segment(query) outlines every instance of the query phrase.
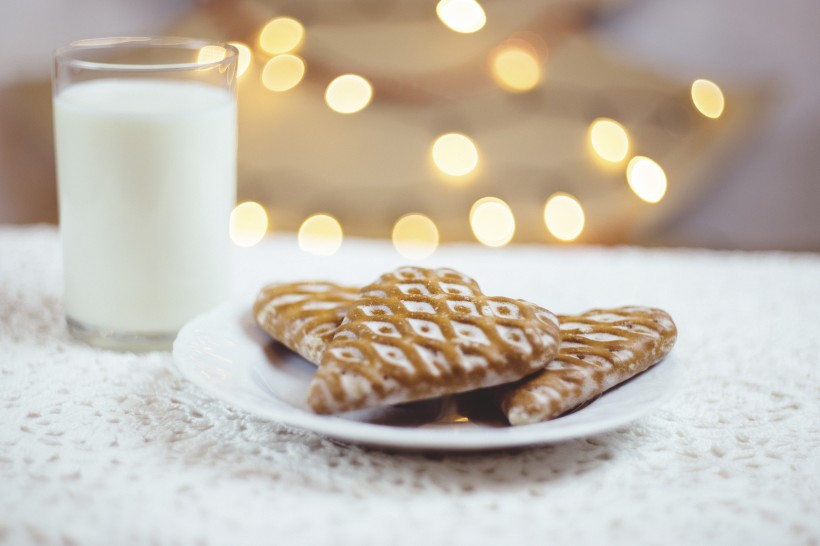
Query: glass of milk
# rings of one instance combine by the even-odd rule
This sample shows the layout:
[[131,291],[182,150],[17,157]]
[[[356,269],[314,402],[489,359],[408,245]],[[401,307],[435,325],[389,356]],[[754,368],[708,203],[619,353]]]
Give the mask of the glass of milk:
[[64,272],[64,300],[70,334],[95,346],[124,350],[169,349],[182,324],[229,298],[231,283],[229,216],[235,202],[237,137],[236,120],[236,84],[237,50],[230,45],[183,38],[131,37],[80,40],[55,51],[52,80],[57,173]]

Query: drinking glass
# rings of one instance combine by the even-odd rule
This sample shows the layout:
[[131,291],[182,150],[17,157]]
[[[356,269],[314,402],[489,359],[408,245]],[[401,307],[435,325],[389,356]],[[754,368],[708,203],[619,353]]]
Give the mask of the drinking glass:
[[55,51],[52,75],[55,143],[64,274],[64,302],[69,333],[95,346],[124,350],[169,349],[180,327],[190,319],[229,298],[231,284],[229,217],[235,202],[237,137],[236,118],[236,49],[226,44],[186,38],[158,37],[125,37],[79,40]]

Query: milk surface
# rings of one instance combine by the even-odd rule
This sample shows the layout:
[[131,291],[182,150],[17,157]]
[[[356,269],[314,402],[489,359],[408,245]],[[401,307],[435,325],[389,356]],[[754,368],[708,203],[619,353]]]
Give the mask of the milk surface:
[[174,332],[192,317],[227,299],[230,289],[230,266],[229,215],[235,201],[236,171],[236,102],[229,91],[196,82],[140,79],[103,79],[71,85],[54,98],[55,138],[65,274],[65,301],[67,316],[90,327],[134,333]]

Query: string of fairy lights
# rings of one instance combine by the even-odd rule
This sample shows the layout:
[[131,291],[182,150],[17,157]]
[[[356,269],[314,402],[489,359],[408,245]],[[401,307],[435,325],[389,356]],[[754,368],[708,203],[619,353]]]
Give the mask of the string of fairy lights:
[[[298,55],[306,34],[304,25],[292,17],[275,17],[262,27],[253,46],[240,42],[229,42],[239,50],[237,75],[242,78],[256,58],[265,60],[259,74],[261,85],[275,93],[287,92],[298,86],[305,76],[306,62]],[[586,144],[602,167],[623,169],[627,185],[638,198],[651,205],[660,202],[666,193],[668,181],[664,168],[650,157],[630,154],[630,138],[626,128],[615,119],[597,118],[588,127]],[[505,41],[492,51],[488,65],[493,81],[506,93],[526,93],[543,84],[545,57],[542,44],[517,36]],[[468,180],[483,159],[477,142],[467,134],[447,133],[437,137],[430,145],[431,162],[446,180]],[[467,219],[476,241],[490,247],[501,247],[511,242],[515,234],[515,216],[510,206],[498,197],[488,196],[476,200]],[[420,260],[431,256],[438,248],[440,236],[435,221],[422,213],[410,212],[397,219],[390,236],[399,255],[410,260]],[[570,193],[557,192],[547,198],[543,208],[543,219],[546,230],[559,242],[575,241],[584,231],[585,217],[582,203]],[[327,107],[342,115],[354,115],[369,106],[378,90],[363,76],[356,74],[340,74],[327,85],[324,96]],[[305,218],[298,231],[297,239],[301,250],[312,254],[328,256],[337,252],[343,243],[344,233],[340,222],[330,214],[321,213]],[[255,246],[269,231],[268,213],[260,203],[248,201],[237,205],[231,215],[231,238],[236,245],[243,247]],[[486,23],[486,14],[477,0],[440,0],[436,7],[436,15],[446,27],[457,33],[472,33],[480,31]],[[699,79],[691,84],[691,98],[694,108],[705,117],[715,119],[722,115],[726,103],[721,89],[712,81]],[[200,54],[200,61],[205,62],[224,57],[224,50],[204,48]]]

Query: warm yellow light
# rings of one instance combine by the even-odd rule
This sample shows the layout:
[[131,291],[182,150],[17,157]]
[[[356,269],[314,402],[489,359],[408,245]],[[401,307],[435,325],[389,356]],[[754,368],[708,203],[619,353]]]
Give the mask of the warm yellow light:
[[492,74],[496,82],[505,90],[518,93],[529,91],[533,89],[540,83],[542,76],[541,65],[534,52],[518,46],[504,46],[495,52],[491,60]]
[[593,121],[589,129],[589,137],[591,145],[596,154],[606,161],[617,163],[623,161],[627,155],[629,150],[629,138],[623,126],[617,122],[613,120],[605,118],[600,118]]
[[237,69],[237,76],[241,76],[246,72],[250,65],[252,58],[252,54],[250,48],[244,43],[232,41],[228,43],[233,46],[238,50]]
[[289,90],[299,84],[303,77],[305,72],[305,63],[298,57],[293,55],[285,54],[271,58],[265,65],[262,72],[262,82],[265,87],[270,90],[280,92]]
[[273,55],[277,55],[294,51],[300,46],[304,38],[304,26],[298,21],[288,17],[279,17],[271,20],[263,27],[260,33],[258,43],[262,50]]
[[328,256],[333,254],[338,251],[342,243],[343,238],[343,234],[341,226],[337,220],[331,216],[324,214],[316,214],[306,219],[302,224],[298,233],[298,243],[301,250],[312,254]]
[[226,56],[227,52],[224,47],[217,45],[207,45],[199,49],[197,61],[198,64],[207,64],[222,61]]
[[463,176],[468,174],[476,168],[478,161],[478,150],[472,140],[463,134],[451,133],[440,136],[435,142],[432,149],[432,156],[435,164],[443,173],[453,176]]
[[577,199],[571,195],[564,193],[554,193],[547,201],[544,210],[544,218],[546,226],[551,233],[557,238],[564,241],[570,241],[576,239],[583,230],[585,222],[585,218],[583,210]]
[[439,241],[439,232],[434,222],[426,216],[420,214],[412,213],[402,216],[396,223],[392,232],[392,239],[394,247],[402,257],[412,260],[421,260],[430,256],[435,252]]
[[486,16],[484,11],[480,4],[474,0],[440,0],[437,5],[436,10],[438,16],[443,23],[450,29],[460,33],[473,33],[483,28],[486,22]]
[[348,114],[358,112],[367,106],[371,99],[372,95],[372,88],[369,82],[361,76],[350,74],[337,77],[328,86],[325,95],[326,102],[330,108],[339,113]]
[[246,247],[250,247],[256,245],[266,234],[268,227],[268,217],[264,208],[258,203],[249,201],[241,203],[234,208],[230,216],[230,235],[231,239],[237,246]]
[[703,79],[699,79],[694,81],[691,87],[691,94],[692,100],[696,108],[705,116],[713,119],[721,116],[725,106],[725,101],[723,93],[719,86],[711,81]]
[[660,201],[666,193],[667,185],[667,178],[665,173],[661,166],[651,159],[643,156],[636,156],[630,160],[627,167],[626,174],[629,185],[635,194],[641,199],[649,203],[656,203]]
[[493,197],[484,197],[473,204],[470,214],[470,224],[475,237],[478,241],[487,246],[498,247],[506,245],[513,237],[515,230],[515,220],[511,209],[503,200]]

